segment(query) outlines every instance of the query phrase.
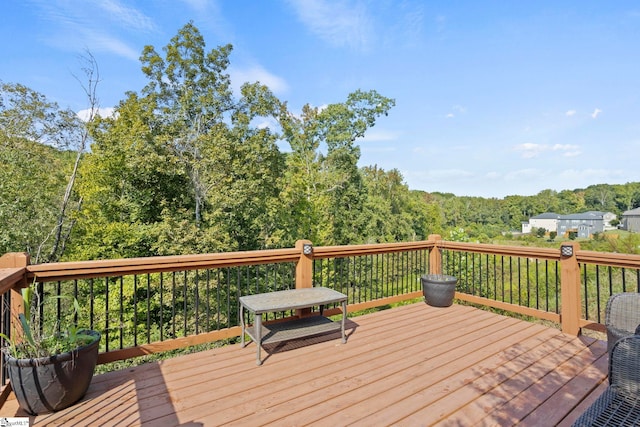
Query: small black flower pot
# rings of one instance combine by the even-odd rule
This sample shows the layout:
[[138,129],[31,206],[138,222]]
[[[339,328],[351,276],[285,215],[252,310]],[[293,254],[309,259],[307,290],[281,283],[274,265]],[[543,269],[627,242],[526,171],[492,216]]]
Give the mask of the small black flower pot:
[[425,301],[428,305],[436,307],[447,307],[452,305],[455,293],[457,278],[453,276],[437,274],[429,274],[421,276],[421,280]]

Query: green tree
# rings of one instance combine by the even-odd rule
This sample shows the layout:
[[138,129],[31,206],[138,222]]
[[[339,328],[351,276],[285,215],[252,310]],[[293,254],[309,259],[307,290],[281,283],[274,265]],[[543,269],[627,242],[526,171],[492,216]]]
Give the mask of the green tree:
[[164,59],[151,45],[145,46],[141,58],[143,72],[149,81],[142,92],[148,102],[152,104],[156,113],[154,123],[159,129],[157,137],[173,149],[174,153],[181,162],[190,182],[190,187],[195,205],[194,212],[196,225],[200,226],[202,219],[202,210],[211,187],[206,178],[207,159],[204,153],[211,142],[211,135],[221,134],[227,131],[226,120],[234,109],[234,105],[229,75],[224,72],[229,65],[229,55],[232,49],[230,44],[206,52],[204,40],[198,29],[190,22],[180,29],[164,49],[165,55]]
[[633,192],[631,200],[631,208],[629,209],[634,209],[638,207],[640,207],[640,187],[640,183],[635,183],[636,185],[635,184],[636,189]]
[[546,212],[557,212],[560,205],[558,195],[556,191],[549,189],[540,191],[536,196],[531,197],[535,202],[535,209],[539,215]]
[[362,168],[363,181],[366,187],[366,199],[364,207],[368,219],[364,233],[364,243],[416,240],[416,235],[414,219],[418,222],[419,209],[417,207],[417,202],[412,198],[408,188],[402,181],[402,176],[398,170],[394,169],[388,172],[375,166]]
[[544,212],[540,212],[534,207],[530,198],[523,196],[507,196],[504,200],[505,206],[508,212],[509,224],[512,229],[520,229],[522,221],[527,221],[532,216],[537,215]]
[[[58,261],[63,255],[75,222],[73,215],[80,207],[80,202],[74,191],[76,172],[84,151],[88,137],[86,126],[72,110],[62,109],[54,102],[48,101],[45,96],[21,84],[0,84],[0,158],[4,166],[0,172],[0,221],[4,229],[0,241],[0,251],[29,251],[34,263]],[[95,91],[97,67],[92,56],[87,56],[87,65],[84,69],[88,82],[84,88],[91,106],[90,111],[95,111],[96,100]]]
[[217,224],[225,224],[225,233],[229,235],[233,243],[233,250],[249,250],[270,247],[279,244],[281,237],[282,217],[277,210],[288,213],[279,202],[281,179],[284,171],[285,157],[279,150],[277,144],[279,136],[267,127],[258,128],[252,125],[260,117],[275,116],[279,110],[279,102],[266,86],[256,83],[250,84],[246,83],[241,90],[242,95],[231,119],[232,126],[214,136],[212,144],[207,145],[205,156],[208,160],[209,166],[206,172],[206,181],[212,190],[207,198],[210,212],[207,218],[207,224],[211,227]]
[[189,209],[192,204],[192,195],[183,188],[188,188],[189,182],[173,152],[158,137],[153,104],[131,92],[116,108],[114,117],[97,119],[92,130],[93,140],[91,154],[87,156],[80,170],[81,177],[79,191],[84,200],[82,213],[78,221],[78,236],[75,247],[75,256],[80,259],[141,256],[152,255],[151,247],[154,239],[148,226]]
[[296,116],[287,110],[286,103],[281,106],[280,119],[284,137],[291,147],[292,152],[287,158],[287,171],[283,196],[286,205],[292,206],[296,213],[288,224],[290,235],[309,238],[318,244],[344,244],[362,241],[368,219],[364,210],[366,195],[361,173],[357,165],[360,155],[359,147],[354,143],[358,138],[363,137],[367,129],[374,126],[377,118],[395,105],[394,100],[384,97],[374,91],[350,93],[345,103],[331,104],[322,109],[305,105],[300,116]]
[[585,195],[584,190],[562,190],[558,195],[560,201],[560,205],[558,213],[563,214],[568,214],[572,213],[583,212],[586,210]]
[[611,185],[606,184],[590,185],[585,191],[585,201],[587,210],[607,211],[611,211],[615,210],[615,193]]
[[616,185],[612,186],[615,194],[614,198],[616,209],[616,213],[622,214],[625,211],[630,210],[634,208],[634,199],[636,195],[640,192],[640,183],[627,183],[623,185]]
[[69,170],[72,159],[68,153],[61,152],[52,147],[18,137],[8,137],[0,133],[0,206],[0,253],[25,251],[33,254],[33,262],[41,262],[38,253],[48,253],[52,246],[50,237],[55,227],[59,204],[62,197],[66,178],[65,171]]
[[[276,144],[278,135],[269,129],[254,126],[260,117],[275,116],[279,111],[280,103],[267,88],[258,82],[243,85],[239,100],[232,95],[227,69],[232,48],[229,44],[207,52],[203,37],[192,23],[188,23],[171,40],[161,57],[152,46],[145,47],[141,58],[143,71],[149,81],[140,94],[131,91],[117,108],[114,117],[97,121],[93,129],[94,145],[83,175],[91,178],[82,188],[87,208],[82,223],[82,233],[93,243],[81,249],[87,257],[123,256],[230,250],[249,250],[265,247],[274,241],[278,222],[275,213],[284,159]],[[99,245],[102,240],[111,245]]]

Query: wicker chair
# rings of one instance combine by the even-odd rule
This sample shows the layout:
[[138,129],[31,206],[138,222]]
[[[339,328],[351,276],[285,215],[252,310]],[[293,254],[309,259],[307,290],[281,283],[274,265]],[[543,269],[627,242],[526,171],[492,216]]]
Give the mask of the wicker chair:
[[640,426],[640,335],[633,335],[619,340],[614,344],[609,361],[609,386],[598,398],[574,423],[573,427],[598,426]]
[[607,345],[610,358],[611,356],[611,351],[616,341],[623,337],[633,335],[640,322],[640,293],[632,293],[626,292],[612,295],[607,302],[605,317],[605,322],[607,333]]

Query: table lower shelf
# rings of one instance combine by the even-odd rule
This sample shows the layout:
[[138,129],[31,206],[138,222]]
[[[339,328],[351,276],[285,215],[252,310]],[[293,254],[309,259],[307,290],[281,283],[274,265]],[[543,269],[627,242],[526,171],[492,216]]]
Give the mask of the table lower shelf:
[[[309,316],[309,317],[262,325],[262,339],[260,344],[266,344],[301,338],[341,330],[341,324],[338,322],[334,322],[326,317],[322,316]],[[254,324],[246,329],[246,333],[251,337],[254,342],[257,342],[254,326]]]

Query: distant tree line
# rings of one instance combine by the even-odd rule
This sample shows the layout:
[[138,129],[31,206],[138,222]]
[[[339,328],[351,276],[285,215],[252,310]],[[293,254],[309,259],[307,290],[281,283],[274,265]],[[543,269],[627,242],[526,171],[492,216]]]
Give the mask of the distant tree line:
[[620,212],[640,206],[640,182],[617,185],[602,184],[571,191],[545,190],[534,196],[509,196],[501,200],[410,190],[398,170],[386,171],[375,165],[358,168],[360,149],[357,142],[396,102],[373,91],[355,90],[344,101],[321,108],[306,104],[298,115],[261,83],[244,83],[239,94],[233,93],[227,72],[232,45],[207,50],[202,35],[192,23],[186,24],[159,53],[151,45],[142,50],[141,65],[148,82],[141,90],[128,92],[110,117],[97,116],[97,65],[90,55],[86,56],[84,88],[92,114],[85,121],[20,83],[0,83],[0,252],[29,251],[36,262],[97,259],[290,247],[299,239],[310,239],[316,246],[421,240],[434,232],[460,239],[461,228],[466,238],[485,241],[520,228],[520,222],[548,210],[562,214],[592,210]]
[[632,182],[624,184],[599,184],[580,189],[557,191],[546,189],[533,196],[510,195],[503,199],[472,197],[462,197],[447,193],[424,193],[425,200],[431,203],[435,203],[441,208],[442,228],[447,230],[453,227],[462,227],[470,237],[476,240],[487,241],[510,232],[517,232],[521,230],[521,223],[533,216],[548,212],[552,212],[562,215],[592,211],[614,212],[620,218],[623,212],[640,206],[640,182]]

